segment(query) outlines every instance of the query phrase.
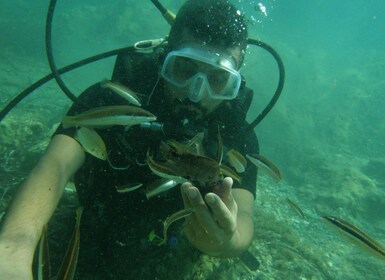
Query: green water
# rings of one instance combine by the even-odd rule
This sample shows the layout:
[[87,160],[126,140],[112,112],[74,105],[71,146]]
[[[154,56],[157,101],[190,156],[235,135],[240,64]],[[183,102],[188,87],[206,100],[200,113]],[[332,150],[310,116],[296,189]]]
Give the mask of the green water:
[[[257,1],[234,1],[249,20],[249,36],[267,42],[280,53],[286,68],[286,82],[282,96],[272,111],[256,129],[260,142],[262,154],[272,160],[284,174],[284,180],[277,184],[269,177],[261,173],[258,182],[255,210],[255,238],[250,250],[262,264],[257,272],[249,272],[239,260],[219,260],[201,255],[183,275],[174,272],[181,279],[381,279],[385,277],[384,262],[338,236],[320,220],[319,215],[333,215],[348,221],[362,229],[379,242],[385,244],[385,118],[385,47],[384,42],[385,26],[384,1],[270,1],[261,2],[267,7],[267,17],[256,10]],[[165,37],[169,27],[149,1],[120,0],[115,2],[83,0],[79,1],[58,1],[53,28],[53,48],[58,67],[64,66],[91,55],[132,44],[137,41]],[[49,82],[20,103],[0,124],[0,213],[4,211],[21,180],[26,176],[44,150],[52,133],[71,103],[60,91],[55,82]],[[0,4],[0,109],[23,89],[50,72],[45,55],[44,26],[48,1],[2,0]],[[277,70],[274,60],[262,50],[250,47],[242,72],[255,92],[254,102],[249,115],[250,121],[262,110],[274,91],[277,80]],[[74,93],[78,94],[89,85],[110,76],[114,60],[110,58],[63,75],[63,79]],[[58,231],[71,231],[75,204],[70,197],[65,199],[55,216],[68,218],[69,227],[61,228],[55,223]],[[298,216],[285,201],[286,197],[295,201],[305,213],[305,220]],[[182,1],[165,0],[161,2],[175,12]]]

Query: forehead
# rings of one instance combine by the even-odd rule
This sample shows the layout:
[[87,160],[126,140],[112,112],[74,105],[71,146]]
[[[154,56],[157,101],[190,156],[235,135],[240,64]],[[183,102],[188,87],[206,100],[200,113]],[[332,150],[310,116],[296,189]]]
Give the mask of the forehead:
[[227,48],[226,48],[212,44],[208,44],[205,42],[197,42],[197,39],[192,36],[187,30],[185,30],[182,35],[182,36],[179,41],[177,46],[174,47],[174,49],[178,49],[182,46],[188,46],[193,48],[195,47],[201,49],[206,49],[213,53],[218,53],[227,55],[231,57],[235,63],[237,68],[238,69],[239,69],[241,65],[242,55],[242,50],[240,46],[235,46]]

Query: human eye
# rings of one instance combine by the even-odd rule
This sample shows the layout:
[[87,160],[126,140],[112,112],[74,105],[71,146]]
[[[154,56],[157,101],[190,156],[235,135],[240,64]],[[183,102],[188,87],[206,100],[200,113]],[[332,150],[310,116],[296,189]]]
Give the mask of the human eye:
[[186,79],[190,78],[195,75],[198,71],[198,66],[190,59],[182,57],[180,57],[176,62],[175,72],[176,71],[178,71],[180,76],[182,76]]
[[218,91],[222,90],[225,85],[226,85],[229,78],[229,73],[225,71],[217,70],[219,71],[213,71],[211,72],[207,75],[209,83],[214,91]]

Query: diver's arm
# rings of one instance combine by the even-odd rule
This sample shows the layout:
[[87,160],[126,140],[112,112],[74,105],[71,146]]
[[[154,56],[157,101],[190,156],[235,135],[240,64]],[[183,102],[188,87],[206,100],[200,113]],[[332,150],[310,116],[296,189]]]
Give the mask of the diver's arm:
[[8,209],[5,218],[0,230],[0,273],[13,273],[12,269],[18,273],[13,275],[22,275],[23,272],[31,275],[30,272],[35,248],[39,240],[43,226],[47,224],[58,203],[67,182],[76,171],[77,171],[84,161],[84,152],[79,144],[73,139],[65,135],[56,135],[52,140],[43,156],[34,168],[27,179],[21,186],[17,194]]
[[189,183],[182,184],[182,195],[186,208],[193,208],[195,214],[186,218],[186,222],[184,230],[187,237],[193,245],[203,252],[212,256],[225,257],[231,257],[239,255],[248,249],[253,237],[253,221],[252,217],[254,201],[254,197],[249,191],[241,189],[231,189],[233,182],[231,178],[225,178],[222,185],[221,196],[213,193],[208,193],[203,200],[198,190]]

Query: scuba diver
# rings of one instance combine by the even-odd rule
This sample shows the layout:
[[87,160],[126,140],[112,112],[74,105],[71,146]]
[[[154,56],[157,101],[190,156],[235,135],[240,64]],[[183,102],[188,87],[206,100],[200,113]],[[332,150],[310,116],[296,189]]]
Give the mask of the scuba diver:
[[[219,147],[223,145],[224,152],[234,149],[243,154],[259,154],[258,139],[245,119],[254,95],[239,72],[243,63],[248,41],[248,32],[243,17],[233,5],[225,0],[207,0],[203,1],[187,0],[180,9],[173,23],[168,37],[149,48],[132,50],[118,55],[111,79],[91,86],[80,95],[53,136],[45,153],[19,190],[8,209],[0,231],[0,275],[6,279],[32,279],[32,265],[35,249],[41,235],[43,226],[47,224],[63,194],[67,182],[73,178],[80,203],[84,208],[80,231],[81,243],[75,279],[170,279],[172,275],[183,275],[183,263],[179,261],[190,253],[194,255],[198,251],[214,257],[236,257],[247,250],[253,238],[253,210],[256,191],[257,167],[251,164],[247,165],[237,181],[225,176],[209,191],[203,191],[195,185],[194,181],[176,183],[169,190],[151,195],[143,191],[143,187],[159,181],[159,177],[148,165],[148,157],[164,163],[166,155],[176,151],[164,150],[164,144],[171,140],[180,143],[187,142],[200,134],[205,156],[217,159]],[[94,130],[103,140],[107,153],[100,156],[87,152],[87,143],[78,136],[81,126],[78,116],[96,109],[127,105],[127,99],[119,93],[120,87],[128,88],[137,94],[136,102],[140,102],[141,108],[157,117],[137,125],[96,125]],[[192,213],[186,217],[180,231],[174,227],[173,236],[177,238],[167,246],[160,246],[148,238],[150,232],[161,232],[162,221],[171,214],[183,208],[192,209]],[[176,240],[179,246],[176,250],[170,249]],[[222,158],[218,160],[226,164],[228,159]],[[148,271],[149,263],[154,270]],[[60,239],[59,235],[50,238]]]

